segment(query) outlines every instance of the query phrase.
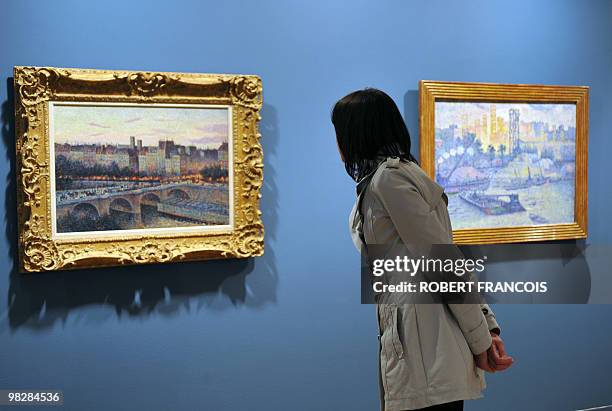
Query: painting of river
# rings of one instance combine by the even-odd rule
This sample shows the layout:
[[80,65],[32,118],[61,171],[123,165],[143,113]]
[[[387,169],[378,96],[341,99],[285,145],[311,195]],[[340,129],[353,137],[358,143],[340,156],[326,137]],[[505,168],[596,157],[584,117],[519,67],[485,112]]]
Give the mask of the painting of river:
[[574,222],[576,130],[576,106],[572,104],[489,103],[481,102],[437,102],[435,108],[435,177],[437,182],[443,186],[449,198],[449,212],[454,229],[509,227],[570,223]]
[[54,103],[51,108],[52,123],[52,185],[54,234],[104,234],[110,231],[119,232],[196,228],[206,228],[230,225],[231,182],[230,177],[231,157],[229,150],[231,116],[228,108],[189,106],[175,106]]

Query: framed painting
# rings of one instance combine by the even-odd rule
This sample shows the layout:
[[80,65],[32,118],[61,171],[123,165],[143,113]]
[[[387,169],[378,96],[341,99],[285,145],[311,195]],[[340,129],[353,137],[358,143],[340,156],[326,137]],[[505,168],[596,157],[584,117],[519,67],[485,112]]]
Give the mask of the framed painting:
[[588,87],[421,81],[419,86],[420,110],[420,159],[425,172],[444,188],[449,200],[448,207],[453,229],[454,241],[459,244],[483,244],[583,238],[587,237],[587,156],[588,134]]
[[258,130],[259,113],[262,105],[262,85],[259,77],[252,75],[135,72],[33,67],[14,67],[20,267],[23,273],[73,268],[254,256],[263,254],[263,227],[258,206],[263,179],[263,159]]

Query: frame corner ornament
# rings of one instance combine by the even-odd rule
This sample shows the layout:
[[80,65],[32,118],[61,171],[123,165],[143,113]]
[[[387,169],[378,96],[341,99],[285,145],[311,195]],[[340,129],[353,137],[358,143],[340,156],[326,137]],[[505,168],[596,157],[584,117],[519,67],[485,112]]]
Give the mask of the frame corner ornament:
[[60,77],[68,75],[55,68],[46,68],[19,66],[14,68],[14,75],[19,101],[25,106],[33,106],[41,102],[46,101],[53,97],[55,88]]
[[259,111],[262,105],[262,84],[261,80],[258,76],[250,75],[244,75],[242,76],[234,76],[229,80],[230,88],[230,92],[232,99],[232,103]]

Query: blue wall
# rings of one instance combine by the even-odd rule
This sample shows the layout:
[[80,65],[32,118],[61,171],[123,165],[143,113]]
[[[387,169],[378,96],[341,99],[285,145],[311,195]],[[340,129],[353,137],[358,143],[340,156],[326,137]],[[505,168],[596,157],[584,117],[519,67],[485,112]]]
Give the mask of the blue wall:
[[[254,2],[181,0],[172,2],[124,1],[11,1],[2,3],[0,83],[3,145],[0,174],[7,188],[0,190],[0,209],[6,229],[0,239],[0,388],[52,388],[65,390],[65,410],[91,410],[218,410],[372,410],[377,408],[376,354],[377,344],[373,309],[359,304],[358,259],[347,234],[347,215],[353,200],[353,187],[339,161],[329,116],[332,103],[348,92],[367,85],[388,91],[402,108],[412,135],[417,138],[418,79],[591,85],[589,165],[589,203],[590,243],[611,242],[609,204],[612,199],[612,187],[603,171],[611,154],[610,115],[612,111],[612,1],[335,1],[327,2],[261,1]],[[262,205],[266,227],[266,256],[249,261],[223,261],[57,273],[24,278],[15,273],[15,194],[11,88],[12,65],[30,65],[161,71],[256,73],[263,77],[265,100],[262,124],[266,181]],[[511,371],[491,377],[485,399],[469,404],[468,410],[551,410],[585,408],[611,403],[610,306],[497,306],[507,346],[518,362]]]

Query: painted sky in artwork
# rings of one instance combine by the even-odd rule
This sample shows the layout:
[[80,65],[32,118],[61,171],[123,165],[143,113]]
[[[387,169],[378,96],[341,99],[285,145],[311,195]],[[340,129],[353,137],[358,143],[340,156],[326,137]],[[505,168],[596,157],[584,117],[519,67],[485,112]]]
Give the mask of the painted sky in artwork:
[[[575,127],[576,117],[576,106],[573,104],[536,104],[520,103],[516,104],[508,103],[493,103],[496,107],[497,116],[504,118],[507,121],[509,117],[509,109],[520,109],[520,122],[526,122],[539,121],[554,126]],[[491,103],[461,102],[436,102],[435,128],[446,128],[453,124],[461,126],[462,124],[461,116],[466,113],[470,122],[481,118],[483,114],[489,114]]]
[[216,148],[228,140],[228,109],[219,108],[153,107],[64,105],[55,105],[53,115],[54,143],[87,144],[129,144],[129,137],[134,136],[137,140],[142,139],[144,146],[157,146],[159,140],[173,140],[176,144],[187,145],[194,145],[200,148]]

